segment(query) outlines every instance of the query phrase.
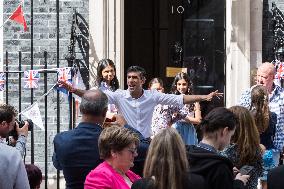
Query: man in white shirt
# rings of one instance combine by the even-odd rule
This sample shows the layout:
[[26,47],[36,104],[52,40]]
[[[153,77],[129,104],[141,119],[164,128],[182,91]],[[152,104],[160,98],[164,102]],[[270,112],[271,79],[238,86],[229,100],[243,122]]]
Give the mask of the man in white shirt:
[[[214,96],[219,96],[223,95],[217,91],[211,93],[207,95],[179,95],[159,93],[157,90],[144,90],[143,85],[147,79],[145,77],[146,73],[144,69],[138,66],[130,66],[127,71],[127,80],[128,90],[123,90],[119,89],[114,92],[110,91],[104,91],[108,97],[110,104],[115,104],[118,110],[118,112],[122,114],[129,125],[133,127],[143,134],[144,138],[149,138],[151,135],[151,122],[154,108],[157,104],[168,105],[183,106],[183,104],[187,104],[199,101],[211,101]],[[82,96],[84,93],[84,91],[72,88],[62,81],[59,81],[59,84],[78,95],[78,96]]]

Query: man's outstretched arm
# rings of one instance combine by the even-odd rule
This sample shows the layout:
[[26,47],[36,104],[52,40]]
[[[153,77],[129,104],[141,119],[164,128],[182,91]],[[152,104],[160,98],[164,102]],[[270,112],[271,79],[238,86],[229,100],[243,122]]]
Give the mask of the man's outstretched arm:
[[59,80],[58,82],[58,86],[63,88],[67,90],[72,93],[76,94],[77,96],[82,97],[86,91],[87,90],[84,90],[78,89],[67,83],[65,81]]
[[215,95],[218,99],[219,98],[223,96],[223,93],[218,93],[218,90],[215,91],[210,93],[211,94],[205,95],[183,95],[183,102],[184,104],[188,104],[196,102],[205,101],[211,101]]

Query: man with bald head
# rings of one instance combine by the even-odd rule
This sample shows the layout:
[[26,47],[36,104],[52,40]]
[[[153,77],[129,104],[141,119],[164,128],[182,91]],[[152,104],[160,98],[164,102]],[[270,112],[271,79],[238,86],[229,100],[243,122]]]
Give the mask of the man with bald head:
[[80,106],[80,110],[82,114],[82,120],[75,129],[68,131],[62,132],[57,134],[54,139],[54,145],[53,164],[58,170],[62,170],[66,181],[66,188],[69,189],[70,188],[75,189],[80,188],[80,189],[84,188],[84,182],[86,177],[89,172],[97,166],[100,162],[98,147],[98,139],[100,134],[103,129],[102,126],[104,122],[108,106],[108,99],[106,95],[99,90],[93,90],[91,91],[87,91],[82,98]]
[[257,84],[262,85],[267,88],[267,89],[270,95],[274,89],[274,82],[275,73],[276,73],[274,65],[271,63],[265,62],[258,68],[257,73]]
[[[279,163],[280,153],[282,151],[284,144],[284,89],[274,83],[275,72],[276,74],[275,68],[273,64],[268,62],[265,62],[259,67],[257,71],[256,84],[264,86],[268,91],[269,95],[269,105],[270,111],[275,113],[277,115],[276,130],[273,143],[274,143],[273,154],[273,158],[276,165],[280,164]],[[243,94],[240,101],[240,105],[244,106],[248,108],[250,107],[251,101],[251,89],[247,89]]]

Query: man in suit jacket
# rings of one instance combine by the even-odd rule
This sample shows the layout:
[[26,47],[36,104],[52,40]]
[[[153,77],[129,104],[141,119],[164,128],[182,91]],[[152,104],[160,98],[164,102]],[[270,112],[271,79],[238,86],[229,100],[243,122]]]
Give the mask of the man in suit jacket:
[[[80,189],[84,188],[84,182],[86,177],[89,172],[102,162],[99,156],[98,143],[98,139],[100,134],[103,129],[102,126],[105,120],[108,104],[108,99],[106,95],[99,90],[89,90],[83,95],[82,100],[80,106],[80,110],[82,114],[82,121],[75,129],[57,134],[54,139],[54,145],[53,164],[58,170],[62,170],[66,181],[66,189]],[[146,154],[144,153],[142,158],[141,155],[139,161],[144,158],[145,159]],[[144,149],[148,147],[144,145]]]
[[98,148],[98,139],[101,132],[103,128],[101,126],[103,125],[106,115],[108,104],[108,100],[106,95],[99,90],[89,91],[83,96],[82,101],[80,105],[80,110],[82,114],[82,121],[76,128],[72,130],[59,133],[55,136],[53,143],[54,143],[53,163],[56,169],[62,170],[66,181],[66,188],[79,189],[84,188],[84,182],[86,177],[88,173],[100,163],[100,160]]
[[280,165],[282,166],[279,166],[273,169],[268,172],[267,183],[267,188],[270,189],[280,189],[284,188],[284,179],[283,181],[284,175],[284,165]]

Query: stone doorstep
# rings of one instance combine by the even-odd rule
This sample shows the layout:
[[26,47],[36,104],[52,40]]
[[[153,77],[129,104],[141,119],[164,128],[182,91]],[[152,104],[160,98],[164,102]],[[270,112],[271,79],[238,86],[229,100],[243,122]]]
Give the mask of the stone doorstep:
[[[57,189],[57,175],[55,174],[48,174],[48,181],[47,186],[48,184],[48,189]],[[59,181],[60,188],[65,188],[65,181],[64,177],[62,173],[60,173],[60,183]],[[45,189],[45,175],[43,175],[43,179],[41,184],[40,189]]]

